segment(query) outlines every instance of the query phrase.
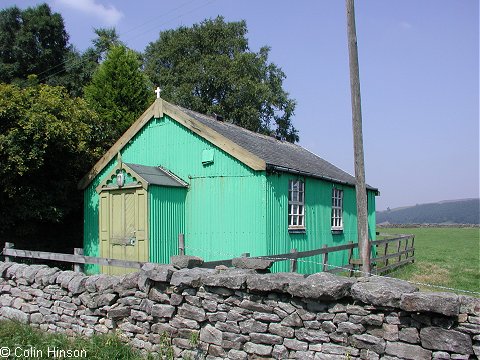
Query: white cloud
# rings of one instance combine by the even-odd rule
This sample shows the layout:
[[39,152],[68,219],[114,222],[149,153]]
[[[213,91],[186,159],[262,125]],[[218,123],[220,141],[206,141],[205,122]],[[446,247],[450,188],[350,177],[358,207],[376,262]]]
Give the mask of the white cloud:
[[402,28],[407,30],[413,28],[413,25],[410,23],[406,21],[404,21],[400,22],[401,29]]
[[117,24],[124,16],[122,12],[118,10],[112,5],[106,5],[100,4],[94,0],[56,0],[57,3],[70,8],[84,13],[88,15],[92,15],[104,21],[106,25],[113,26]]

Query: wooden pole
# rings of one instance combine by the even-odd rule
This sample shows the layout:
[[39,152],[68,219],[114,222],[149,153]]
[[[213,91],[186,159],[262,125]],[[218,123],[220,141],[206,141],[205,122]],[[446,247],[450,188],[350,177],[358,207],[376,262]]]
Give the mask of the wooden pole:
[[[74,272],[83,272],[83,265],[78,263],[74,263]],[[84,255],[83,248],[74,248],[74,255]]]
[[[297,259],[295,256],[295,258],[290,260],[290,272],[297,272]],[[296,254],[297,253],[297,249],[293,248],[295,249],[291,249],[290,253],[292,254]]]
[[[322,270],[323,272],[327,272],[328,270],[328,252],[325,252],[323,255],[323,265]],[[323,248],[327,248],[327,247],[326,243],[323,247]]]
[[185,255],[185,246],[184,235],[183,233],[179,233],[178,236],[178,243],[179,255]]
[[[14,249],[14,243],[6,242],[5,241],[4,249]],[[4,261],[7,262],[11,262],[12,260],[10,256],[4,255]]]
[[346,0],[347,18],[347,26],[349,57],[350,76],[352,111],[352,118],[354,145],[355,171],[356,185],[357,221],[358,241],[361,259],[363,264],[362,269],[367,277],[370,273],[370,248],[368,238],[367,199],[366,189],[364,159],[362,125],[360,87],[358,57],[354,5],[354,0]]

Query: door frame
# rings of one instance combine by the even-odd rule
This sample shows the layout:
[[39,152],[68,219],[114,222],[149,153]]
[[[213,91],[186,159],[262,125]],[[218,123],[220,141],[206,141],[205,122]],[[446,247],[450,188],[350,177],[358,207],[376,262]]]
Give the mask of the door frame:
[[[135,205],[136,209],[135,214],[135,227],[138,229],[140,213],[140,206],[138,199],[139,194],[144,195],[143,213],[145,218],[144,229],[144,235],[142,240],[136,240],[135,246],[140,246],[139,241],[144,242],[143,246],[144,252],[143,256],[139,254],[138,259],[127,259],[134,261],[145,262],[149,262],[149,195],[147,190],[141,186],[126,186],[121,188],[104,188],[99,194],[99,251],[100,257],[107,258],[113,258],[111,250],[112,245],[112,229],[113,223],[112,198],[114,193],[123,192],[129,192],[133,190],[135,197]],[[122,272],[120,268],[109,266],[101,266],[101,273],[110,274],[127,273],[135,270],[126,268]],[[132,246],[126,243],[122,246]],[[121,260],[128,260],[126,259],[118,259]]]

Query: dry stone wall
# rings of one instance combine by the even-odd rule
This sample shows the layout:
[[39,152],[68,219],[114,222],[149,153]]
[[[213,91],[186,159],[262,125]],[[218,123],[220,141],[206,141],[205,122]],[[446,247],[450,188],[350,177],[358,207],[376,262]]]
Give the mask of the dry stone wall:
[[170,349],[176,358],[235,359],[279,358],[290,359],[452,359],[476,359],[480,354],[480,299],[446,293],[423,293],[407,282],[379,277],[352,279],[321,273],[308,276],[290,273],[260,274],[248,269],[179,269],[169,265],[146,264],[141,271],[119,277],[103,275],[86,276],[82,274],[43,266],[0,262],[0,319],[12,319],[27,323],[46,331],[64,332],[70,335],[89,335],[116,331],[135,347],[148,352],[164,352]]

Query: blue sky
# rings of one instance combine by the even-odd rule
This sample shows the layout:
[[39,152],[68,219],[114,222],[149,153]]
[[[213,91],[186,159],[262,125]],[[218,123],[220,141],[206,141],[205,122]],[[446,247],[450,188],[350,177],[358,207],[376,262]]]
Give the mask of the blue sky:
[[[479,196],[479,4],[477,0],[370,0],[356,2],[356,16],[360,71],[366,174],[367,182],[381,190],[376,206],[379,210],[420,203]],[[343,0],[296,1],[265,0],[261,1],[207,0],[152,1],[46,0],[53,10],[62,14],[72,43],[80,50],[87,48],[94,35],[93,28],[114,26],[127,46],[140,51],[157,38],[159,31],[194,24],[221,14],[228,21],[246,20],[251,51],[257,51],[263,44],[271,47],[270,60],[282,68],[287,76],[283,86],[298,103],[293,121],[300,134],[300,144],[351,174],[354,170],[345,4]],[[2,8],[14,5],[23,8],[41,3],[33,0],[14,1],[3,0]]]

